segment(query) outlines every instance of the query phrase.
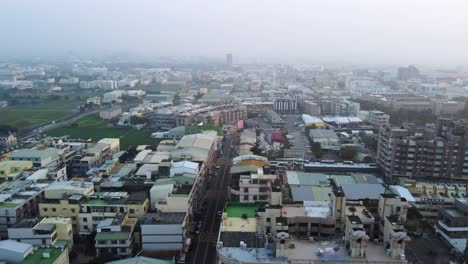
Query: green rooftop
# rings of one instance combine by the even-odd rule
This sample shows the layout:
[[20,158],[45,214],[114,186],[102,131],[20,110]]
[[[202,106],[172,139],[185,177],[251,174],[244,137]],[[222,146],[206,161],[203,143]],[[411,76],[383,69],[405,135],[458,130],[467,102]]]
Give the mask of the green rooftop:
[[19,205],[16,203],[11,203],[5,202],[7,203],[0,203],[0,208],[14,208]]
[[255,217],[255,213],[257,209],[263,207],[263,203],[246,203],[228,202],[230,203],[226,203],[225,207],[224,212],[226,212],[229,218],[230,217],[241,218],[245,213],[249,219]]
[[188,197],[189,195],[190,194],[186,194],[180,193],[182,194],[171,194],[171,196],[176,197]]
[[105,200],[101,199],[92,199],[88,200],[85,204],[88,205],[105,205],[108,203]]
[[128,232],[98,232],[96,235],[95,240],[126,240],[130,237],[130,233]]
[[[62,253],[62,250],[61,250],[57,248],[38,248],[31,254],[24,259],[21,263],[24,264],[53,264]],[[44,258],[43,255],[45,253],[49,253],[50,258]]]

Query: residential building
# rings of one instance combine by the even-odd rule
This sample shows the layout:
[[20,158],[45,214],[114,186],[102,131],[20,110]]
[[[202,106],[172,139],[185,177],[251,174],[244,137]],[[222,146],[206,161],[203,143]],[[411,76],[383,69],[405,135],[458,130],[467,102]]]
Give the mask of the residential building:
[[22,173],[22,172],[33,167],[33,165],[32,161],[7,160],[5,161],[0,161],[0,179],[3,180],[13,181],[20,177]]
[[459,198],[455,200],[454,206],[447,208],[441,208],[439,211],[438,220],[436,226],[435,225],[436,232],[440,234],[444,240],[445,240],[457,251],[462,254],[464,254],[468,245],[468,198]]
[[6,263],[18,264],[22,263],[25,258],[33,253],[33,246],[29,244],[21,242],[18,242],[14,240],[1,240],[0,243],[0,253],[1,259],[2,261],[6,261]]
[[230,194],[234,196],[230,200],[237,201],[243,203],[260,202],[264,202],[268,203],[272,205],[277,205],[281,204],[282,198],[281,188],[280,188],[277,175],[264,173],[263,169],[259,168],[256,173],[252,173],[249,175],[240,175],[238,179],[235,175],[231,181]]
[[123,101],[122,99],[124,92],[123,90],[113,90],[115,91],[105,93],[103,96],[102,103],[120,103]]
[[70,250],[73,246],[73,235],[71,219],[69,218],[25,218],[11,227],[8,228],[8,237],[19,242],[24,242],[36,246],[55,246],[68,247]]
[[233,58],[232,54],[226,54],[226,65],[229,69],[230,68],[233,66]]
[[17,145],[17,138],[15,134],[13,133],[7,132],[9,133],[1,134],[0,135],[0,149],[3,148],[8,148],[13,147]]
[[86,196],[78,194],[73,194],[68,196],[65,195],[59,199],[46,199],[42,200],[39,204],[39,216],[49,218],[61,217],[68,218],[71,220],[72,229],[73,233],[78,234],[80,230],[80,226],[79,215],[82,203],[86,202]]
[[405,81],[409,80],[410,79],[420,78],[421,76],[420,72],[419,71],[415,66],[411,65],[407,67],[399,67],[398,70],[397,76],[398,80]]
[[108,109],[102,110],[100,113],[100,118],[108,120],[115,118],[121,115],[122,114],[122,110],[121,107],[115,106]]
[[427,125],[425,128],[419,131],[411,131],[405,128],[391,128],[387,126],[380,129],[377,156],[377,163],[384,171],[385,176],[387,180],[391,181],[396,177],[447,179],[463,179],[468,178],[468,154],[467,141],[468,133],[466,133],[467,128],[464,124],[447,119],[438,119],[436,126]]
[[273,97],[273,110],[279,113],[295,113],[297,110],[297,101],[298,101],[296,96],[292,94],[275,94]]
[[247,113],[258,114],[262,114],[266,112],[268,110],[273,110],[273,102],[269,101],[248,101],[246,102],[242,102],[242,106],[243,105],[246,107]]
[[373,125],[374,127],[379,129],[382,127],[389,125],[390,120],[390,116],[381,111],[375,110],[371,110],[373,111],[369,111],[368,114],[366,121]]
[[179,253],[184,249],[186,226],[186,213],[152,213],[150,214],[146,214],[141,221],[141,242],[143,253],[143,255],[159,251],[169,251],[175,253]]
[[314,116],[320,116],[321,114],[321,108],[320,103],[314,100],[303,100],[302,104],[301,102],[302,111],[303,113]]
[[102,99],[101,97],[97,96],[93,97],[87,98],[87,104],[101,105]]
[[44,195],[45,199],[54,199],[56,200],[64,198],[62,197],[67,197],[71,195],[76,195],[91,196],[94,192],[94,184],[90,182],[86,182],[82,181],[79,182],[75,181],[62,181],[60,182],[54,182],[47,186],[44,191]]
[[113,218],[119,213],[127,213],[129,218],[142,218],[149,208],[149,201],[145,192],[137,192],[129,194],[125,192],[107,192],[103,193],[94,193],[87,202],[82,203],[79,215],[79,225],[80,235],[88,235],[95,231],[98,222],[107,218]]
[[[449,207],[453,207],[456,199],[466,197],[468,192],[466,183],[445,183],[425,181],[402,178],[400,180],[400,186],[408,191],[410,193],[405,196],[412,196],[407,198],[408,202],[412,202],[412,204],[427,221],[435,224],[437,221],[439,209]],[[397,186],[390,186],[392,190]]]
[[10,160],[21,161],[29,161],[33,162],[33,167],[52,167],[57,166],[61,163],[59,150],[54,148],[47,148],[43,149],[23,149],[15,150],[9,158]]
[[121,257],[130,257],[136,254],[135,239],[134,237],[135,233],[135,227],[137,222],[137,218],[130,218],[127,213],[118,213],[112,218],[107,218],[99,222],[96,227],[95,245],[96,253],[98,256],[106,253]]
[[7,229],[20,221],[24,218],[34,217],[38,215],[38,205],[43,199],[43,185],[34,186],[30,183],[20,183],[14,182],[1,193],[0,194],[0,238],[4,238],[7,237]]

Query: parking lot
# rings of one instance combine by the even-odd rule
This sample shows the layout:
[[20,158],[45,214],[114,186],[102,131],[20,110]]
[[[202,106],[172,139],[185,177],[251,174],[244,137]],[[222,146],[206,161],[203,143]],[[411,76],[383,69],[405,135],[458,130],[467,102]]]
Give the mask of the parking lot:
[[310,150],[311,145],[308,139],[305,134],[305,128],[302,126],[295,126],[300,122],[301,122],[300,115],[284,115],[283,119],[285,123],[285,127],[286,127],[288,131],[288,135],[294,137],[289,140],[290,150],[304,151],[304,159],[310,160],[312,155],[306,152]]

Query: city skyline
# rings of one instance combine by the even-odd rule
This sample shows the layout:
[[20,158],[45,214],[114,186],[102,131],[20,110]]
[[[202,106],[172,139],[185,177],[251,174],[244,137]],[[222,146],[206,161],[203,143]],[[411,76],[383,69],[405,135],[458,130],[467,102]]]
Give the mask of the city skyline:
[[167,2],[140,1],[129,3],[125,1],[69,1],[65,2],[49,0],[40,2],[30,1],[3,2],[0,12],[0,28],[6,37],[0,50],[0,56],[39,56],[62,55],[71,53],[82,54],[127,53],[141,57],[164,56],[189,57],[221,57],[227,53],[235,54],[238,62],[255,60],[289,62],[329,62],[401,64],[464,65],[468,58],[468,37],[463,31],[468,25],[468,19],[462,12],[468,8],[468,3],[463,1],[366,1],[328,1],[324,3],[316,1],[294,1],[287,4],[278,1],[258,2],[237,1],[233,2],[197,1]]

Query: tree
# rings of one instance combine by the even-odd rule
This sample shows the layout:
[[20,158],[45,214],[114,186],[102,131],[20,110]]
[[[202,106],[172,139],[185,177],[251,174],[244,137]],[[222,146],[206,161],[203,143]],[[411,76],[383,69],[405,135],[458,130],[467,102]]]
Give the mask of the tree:
[[360,132],[359,135],[365,146],[365,147],[373,153],[376,153],[377,151],[378,143],[376,138],[372,136],[367,135],[363,132]]
[[352,213],[353,217],[354,216],[356,211],[358,210],[354,207],[352,206],[347,209]]
[[340,149],[340,157],[344,160],[354,160],[356,157],[358,153],[357,149],[355,147],[349,146],[345,146]]
[[314,142],[312,145],[312,151],[314,155],[318,158],[321,158],[322,156],[322,151],[321,146],[319,142]]
[[133,116],[131,116],[130,119],[131,124],[135,125],[138,124],[143,124],[148,123],[148,119],[143,117]]
[[195,100],[196,98],[197,100],[201,98],[202,98],[203,94],[199,91],[198,92],[195,96]]
[[175,94],[173,98],[173,105],[175,106],[180,104],[180,96],[179,94]]
[[365,156],[363,160],[363,162],[369,163],[373,163],[374,161],[373,157],[369,156]]

